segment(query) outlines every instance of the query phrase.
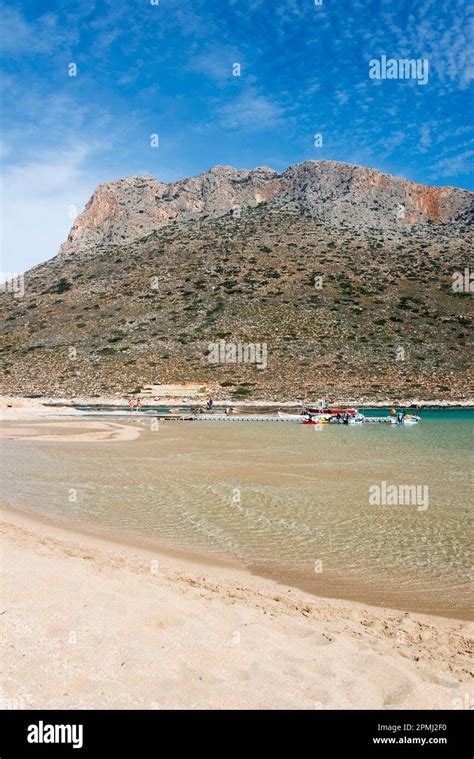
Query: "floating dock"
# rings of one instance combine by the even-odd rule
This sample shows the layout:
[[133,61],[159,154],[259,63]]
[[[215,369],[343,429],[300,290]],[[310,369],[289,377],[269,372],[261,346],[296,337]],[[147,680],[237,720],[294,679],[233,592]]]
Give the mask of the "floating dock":
[[237,415],[215,414],[198,414],[200,415],[187,416],[181,417],[187,420],[204,421],[245,422],[284,422],[282,423],[291,422],[296,422],[300,423],[299,420],[288,419],[277,416],[263,415]]
[[[171,413],[160,413],[146,407],[138,411],[111,410],[111,411],[82,408],[79,409],[82,416],[105,418],[116,418],[132,420],[140,420],[150,419],[168,421],[190,421],[213,422],[248,422],[285,423],[302,423],[301,417],[288,418],[267,414],[238,414],[208,413],[194,414],[189,412]],[[394,419],[390,416],[366,416],[363,424],[376,423],[392,424]]]
[[[176,415],[160,417],[158,414],[156,418],[177,419],[192,421],[208,421],[231,422],[264,422],[293,423],[302,424],[301,419],[282,418],[278,416],[262,415],[236,415],[214,414],[202,414],[198,415]],[[363,424],[368,423],[392,423],[392,418],[389,416],[381,416],[379,417],[365,417]],[[337,423],[342,425],[342,422]]]

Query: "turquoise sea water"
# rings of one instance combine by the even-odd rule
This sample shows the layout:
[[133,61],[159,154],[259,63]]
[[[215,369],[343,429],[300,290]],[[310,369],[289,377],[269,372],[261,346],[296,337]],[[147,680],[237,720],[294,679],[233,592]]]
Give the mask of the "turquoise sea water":
[[[422,424],[408,428],[385,425],[346,426],[251,423],[161,422],[153,432],[147,419],[131,422],[143,431],[137,440],[125,442],[54,442],[8,439],[3,442],[3,500],[19,507],[66,522],[122,537],[240,558],[253,571],[320,594],[445,615],[469,618],[472,612],[472,550],[474,409],[422,410]],[[384,483],[400,494],[405,485],[423,498],[411,502],[373,503],[374,487],[383,492]],[[72,420],[66,432],[75,431]]]

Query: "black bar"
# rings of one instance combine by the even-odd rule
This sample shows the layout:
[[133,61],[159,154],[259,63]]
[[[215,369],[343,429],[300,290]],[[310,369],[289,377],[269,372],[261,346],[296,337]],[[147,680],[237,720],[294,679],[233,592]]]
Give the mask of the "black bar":
[[[0,759],[40,756],[56,757],[85,756],[151,756],[181,754],[184,750],[222,756],[236,752],[254,755],[260,749],[266,758],[271,750],[280,756],[288,745],[293,756],[303,749],[312,758],[375,756],[440,757],[472,758],[472,715],[469,710],[437,711],[390,711],[386,710],[342,711],[177,711],[36,710],[26,711],[0,711]],[[50,737],[71,742],[46,742]],[[43,739],[42,743],[28,742],[28,735],[32,741]]]

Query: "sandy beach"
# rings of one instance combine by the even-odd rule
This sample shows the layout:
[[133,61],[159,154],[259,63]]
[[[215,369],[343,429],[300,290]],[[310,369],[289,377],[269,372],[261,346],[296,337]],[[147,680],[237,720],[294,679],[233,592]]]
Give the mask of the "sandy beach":
[[367,708],[450,709],[465,708],[474,695],[469,661],[474,626],[467,622],[381,609],[350,602],[318,598],[255,576],[232,564],[200,563],[193,557],[175,556],[120,544],[59,527],[4,507],[2,514],[3,599],[0,614],[3,631],[3,701],[8,708],[137,708],[153,709],[256,708],[324,709]]
[[85,442],[112,441],[121,442],[136,439],[140,433],[139,428],[110,421],[102,421],[97,419],[87,420],[81,420],[81,413],[74,408],[63,406],[50,407],[40,402],[27,399],[0,397],[0,422],[29,422],[28,426],[23,425],[16,427],[0,428],[0,438],[32,439],[37,438],[50,442]]
[[33,439],[40,439],[46,442],[119,442],[134,440],[140,435],[140,429],[127,425],[109,422],[103,422],[96,420],[92,422],[74,421],[73,427],[66,425],[64,419],[51,419],[47,421],[30,420],[28,426],[24,425],[0,429],[0,439],[17,439],[22,440]]

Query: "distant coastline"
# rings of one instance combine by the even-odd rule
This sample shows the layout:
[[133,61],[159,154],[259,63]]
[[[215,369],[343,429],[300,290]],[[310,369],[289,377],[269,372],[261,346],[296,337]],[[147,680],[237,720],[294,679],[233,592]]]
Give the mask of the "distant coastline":
[[[127,406],[131,398],[141,397],[142,409],[164,406],[172,408],[190,405],[195,406],[205,405],[205,398],[161,398],[157,396],[153,399],[145,397],[139,393],[118,396],[89,397],[77,396],[69,398],[61,397],[43,396],[36,394],[27,396],[5,395],[0,395],[0,410],[6,408],[11,404],[11,409],[18,408],[18,404],[24,403],[27,407],[38,404],[55,411],[60,407],[68,408],[104,406],[117,407]],[[391,399],[381,400],[369,400],[365,396],[361,398],[331,399],[331,403],[350,406],[356,406],[361,409],[388,409],[395,404],[402,407],[418,406],[422,409],[474,408],[474,397],[463,400],[438,399],[434,400],[422,400],[396,397]],[[252,409],[269,410],[281,408],[300,408],[303,399],[269,400],[253,399],[239,400],[222,396],[217,393],[212,393],[219,406],[226,406],[238,409]],[[317,405],[317,400],[305,399],[306,405]]]

